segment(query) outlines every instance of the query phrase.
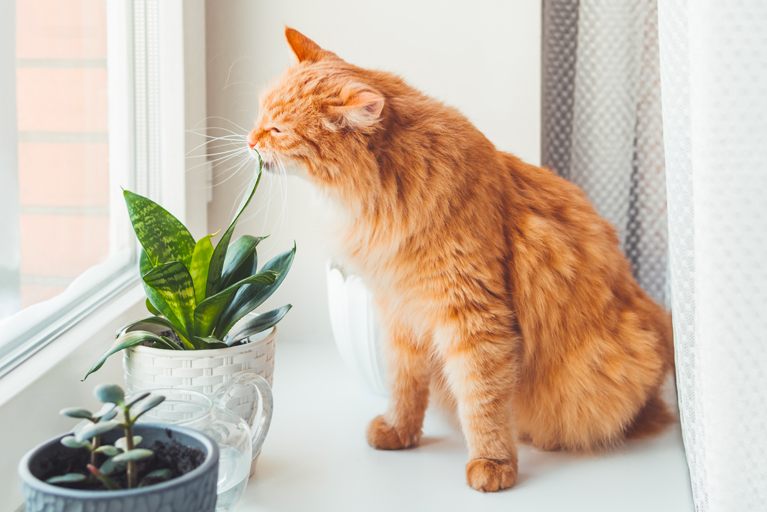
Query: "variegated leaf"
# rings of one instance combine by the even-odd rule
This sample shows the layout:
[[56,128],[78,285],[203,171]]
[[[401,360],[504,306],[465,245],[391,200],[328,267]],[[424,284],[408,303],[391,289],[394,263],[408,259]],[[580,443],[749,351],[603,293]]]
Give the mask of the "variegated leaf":
[[223,311],[230,302],[238,290],[243,286],[251,284],[270,285],[275,282],[277,276],[274,272],[266,271],[247,278],[204,300],[195,310],[195,323],[198,336],[209,336],[213,331]]
[[83,380],[87,379],[88,376],[102,367],[105,361],[112,355],[125,349],[142,343],[146,341],[159,342],[165,342],[174,345],[170,340],[164,339],[156,334],[145,331],[134,331],[125,334],[116,340],[114,342],[100,358],[94,366],[88,371]]
[[195,241],[185,226],[170,213],[152,200],[127,190],[123,192],[131,222],[138,239],[154,265],[175,261],[181,261],[188,269],[191,264]]
[[191,265],[189,269],[193,281],[195,292],[195,303],[198,304],[205,300],[209,266],[214,249],[210,239],[212,235],[208,235],[197,241],[194,250]]
[[258,244],[267,237],[256,237],[248,235],[243,235],[231,244],[227,251],[222,276],[222,287],[225,288],[230,286],[235,283],[253,275],[257,272],[257,253],[256,249]]
[[[160,293],[149,286],[142,280],[142,284],[149,300],[153,306],[173,324],[182,330],[180,322]],[[153,270],[154,266],[151,262],[148,256],[144,250],[142,250],[140,256],[139,265],[140,263],[140,274],[143,276]]]
[[194,321],[195,295],[193,281],[186,266],[180,261],[174,261],[159,265],[143,276],[144,282],[160,294],[179,321],[186,338],[191,341],[191,337],[194,332]]
[[292,249],[277,256],[268,262],[262,267],[261,272],[269,270],[277,272],[277,279],[270,285],[249,285],[244,287],[229,304],[221,316],[214,331],[214,337],[222,339],[239,320],[259,306],[274,293],[286,277],[292,265],[295,256],[296,248],[295,243]]
[[259,157],[259,168],[250,185],[243,199],[233,220],[221,239],[217,244],[210,262],[206,292],[206,297],[211,297],[223,289],[222,276],[223,267],[231,238],[235,229],[238,219],[251,200],[257,188],[261,178],[261,171],[262,163]]
[[258,315],[253,319],[246,323],[239,332],[227,338],[226,345],[232,345],[246,337],[259,333],[277,324],[287,313],[293,306],[289,304],[280,308],[264,313]]

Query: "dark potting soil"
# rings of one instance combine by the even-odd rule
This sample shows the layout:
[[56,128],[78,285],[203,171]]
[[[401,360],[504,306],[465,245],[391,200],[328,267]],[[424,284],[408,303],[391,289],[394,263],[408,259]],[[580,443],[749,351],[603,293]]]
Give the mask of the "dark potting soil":
[[[183,445],[173,438],[170,430],[165,431],[171,440],[167,442],[157,440],[148,448],[153,451],[154,455],[147,459],[137,462],[138,477],[137,482],[141,483],[143,476],[155,470],[168,469],[172,472],[171,480],[187,473],[200,466],[205,458],[205,454],[201,448],[193,448]],[[90,476],[86,466],[90,461],[90,453],[83,449],[67,449],[56,456],[44,461],[41,465],[42,470],[34,476],[44,481],[48,478],[69,473],[79,473]],[[63,487],[75,489],[104,491],[108,490],[99,481],[92,477],[87,480],[69,484],[55,484]],[[127,489],[127,476],[124,471],[110,476],[123,489]],[[100,454],[97,462],[98,467],[108,458]],[[146,481],[145,485],[152,485],[160,481]]]

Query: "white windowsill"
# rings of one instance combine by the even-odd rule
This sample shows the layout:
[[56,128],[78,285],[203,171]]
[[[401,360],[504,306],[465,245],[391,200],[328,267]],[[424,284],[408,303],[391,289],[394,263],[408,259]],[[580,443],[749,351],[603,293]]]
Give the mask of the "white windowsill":
[[237,512],[294,511],[451,511],[497,511],[685,512],[694,510],[679,424],[659,438],[630,444],[609,454],[582,456],[520,448],[520,475],[514,489],[496,494],[481,494],[466,487],[464,472],[467,454],[462,438],[438,414],[428,413],[421,446],[411,450],[392,452],[375,451],[366,444],[364,433],[368,421],[385,410],[387,400],[362,391],[344,367],[335,348],[329,340],[289,341],[281,343],[278,338],[274,383],[275,415],[254,475]]

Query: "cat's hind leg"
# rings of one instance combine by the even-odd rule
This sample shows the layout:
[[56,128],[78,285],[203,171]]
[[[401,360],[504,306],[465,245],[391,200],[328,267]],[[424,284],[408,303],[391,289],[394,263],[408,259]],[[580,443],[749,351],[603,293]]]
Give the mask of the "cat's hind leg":
[[373,419],[367,428],[367,442],[374,448],[384,450],[395,450],[415,446],[420,440],[425,413],[429,399],[429,385],[431,377],[431,369],[429,355],[423,344],[419,344],[409,329],[402,327],[394,327],[389,330],[387,349],[388,363],[387,367],[390,402],[386,413]]

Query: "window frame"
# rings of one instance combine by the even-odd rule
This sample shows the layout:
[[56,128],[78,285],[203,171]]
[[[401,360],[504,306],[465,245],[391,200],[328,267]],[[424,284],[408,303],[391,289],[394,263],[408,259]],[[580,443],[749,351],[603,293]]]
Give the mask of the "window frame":
[[[76,279],[84,281],[87,289],[35,326],[35,312],[27,308],[9,318],[19,333],[0,349],[0,385],[10,393],[0,397],[0,406],[24,386],[31,367],[35,369],[39,354],[52,344],[69,345],[66,334],[88,318],[101,313],[106,305],[135,294],[134,288],[140,287],[136,265],[139,246],[130,228],[121,188],[134,190],[158,201],[186,225],[195,236],[201,236],[207,229],[207,203],[211,169],[202,146],[191,155],[206,158],[202,165],[189,160],[186,148],[197,148],[200,136],[189,132],[193,129],[205,133],[205,12],[203,0],[106,0],[109,125],[110,233],[116,234],[110,239],[110,253],[114,254],[116,248],[129,246],[131,254],[119,269],[90,282],[86,272]],[[127,300],[126,307],[135,307],[134,300]],[[27,376],[20,380],[14,374]]]

